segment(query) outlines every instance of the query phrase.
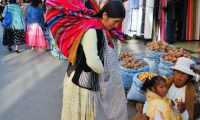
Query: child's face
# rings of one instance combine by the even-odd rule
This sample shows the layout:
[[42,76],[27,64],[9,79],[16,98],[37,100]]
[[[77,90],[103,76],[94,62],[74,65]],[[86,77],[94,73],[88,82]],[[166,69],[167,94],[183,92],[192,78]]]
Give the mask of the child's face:
[[155,87],[151,90],[156,93],[158,95],[162,97],[165,97],[168,92],[167,83],[162,81],[158,82],[159,83],[155,86],[157,87]]

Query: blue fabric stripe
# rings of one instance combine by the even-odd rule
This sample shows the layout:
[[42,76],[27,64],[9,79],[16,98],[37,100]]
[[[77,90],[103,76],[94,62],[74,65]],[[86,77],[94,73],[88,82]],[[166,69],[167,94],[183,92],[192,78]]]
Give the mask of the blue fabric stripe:
[[53,24],[54,24],[59,20],[63,18],[64,17],[66,17],[66,14],[62,14],[64,13],[60,14],[54,17],[47,23],[50,28]]

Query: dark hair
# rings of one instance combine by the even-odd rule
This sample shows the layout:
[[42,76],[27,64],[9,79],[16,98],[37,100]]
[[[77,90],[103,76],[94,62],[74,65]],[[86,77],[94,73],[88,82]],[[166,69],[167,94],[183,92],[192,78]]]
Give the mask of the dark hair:
[[43,10],[46,11],[46,0],[44,0],[42,4]]
[[185,84],[186,84],[190,81],[192,81],[193,76],[191,75],[189,75],[188,79]]
[[155,87],[159,82],[166,82],[166,80],[161,76],[155,76],[150,79],[151,80],[148,79],[145,81],[141,89],[141,91],[142,91],[146,92],[148,88],[150,91],[151,89],[151,87]]
[[9,0],[9,3],[12,4],[13,3],[17,3],[16,0]]
[[39,0],[31,0],[31,5],[35,7],[38,7],[40,2]]
[[24,3],[30,3],[30,0],[24,0]]
[[[4,0],[6,3],[7,5],[7,0]],[[1,1],[1,6],[3,2],[2,1],[2,0]]]
[[110,1],[106,3],[101,10],[94,15],[92,16],[95,17],[102,17],[103,13],[106,12],[109,18],[125,18],[125,9],[123,5],[118,1]]

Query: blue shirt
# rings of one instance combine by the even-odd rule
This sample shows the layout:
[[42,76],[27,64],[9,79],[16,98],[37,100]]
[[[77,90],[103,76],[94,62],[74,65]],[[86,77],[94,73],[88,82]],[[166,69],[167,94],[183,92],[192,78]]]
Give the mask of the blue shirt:
[[39,7],[37,8],[36,8],[33,6],[31,5],[27,7],[27,9],[26,16],[27,14],[26,18],[27,24],[38,23],[42,29],[43,27],[44,29],[44,17],[43,13],[44,13],[43,9]]
[[18,4],[10,4],[6,6],[3,12],[2,16],[5,17],[8,11],[9,12],[11,13],[11,22],[9,26],[7,26],[15,29],[24,29],[25,31],[25,25],[23,15],[22,9],[20,8]]

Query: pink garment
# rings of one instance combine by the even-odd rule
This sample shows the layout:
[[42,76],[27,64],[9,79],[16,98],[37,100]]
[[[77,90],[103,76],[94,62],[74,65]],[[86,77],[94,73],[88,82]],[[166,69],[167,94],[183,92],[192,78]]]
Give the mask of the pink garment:
[[[166,22],[165,14],[164,10],[162,10],[161,21],[162,21],[161,24],[161,40],[165,40],[165,20]],[[162,6],[166,6],[166,0],[162,0]]]
[[46,47],[47,45],[46,40],[44,36],[44,34],[41,28],[38,23],[35,23],[31,24],[27,26],[26,35],[26,44],[30,46],[42,47]]

